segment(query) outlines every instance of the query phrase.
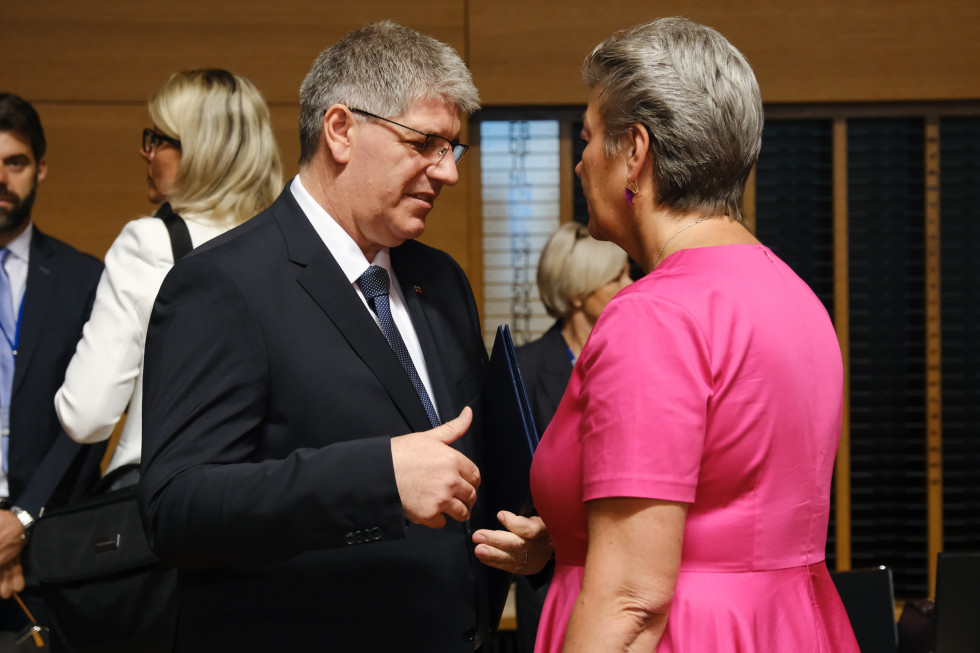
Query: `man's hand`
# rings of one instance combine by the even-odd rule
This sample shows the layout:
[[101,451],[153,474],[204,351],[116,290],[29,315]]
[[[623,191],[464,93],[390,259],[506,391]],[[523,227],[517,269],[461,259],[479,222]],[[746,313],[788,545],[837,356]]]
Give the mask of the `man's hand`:
[[0,510],[0,567],[3,567],[18,557],[23,549],[26,542],[24,535],[24,529],[20,521],[8,510]]
[[9,599],[14,592],[20,592],[24,590],[25,582],[22,568],[19,557],[8,564],[0,568],[0,598],[5,599]]
[[474,552],[477,558],[486,565],[516,574],[531,575],[541,572],[553,554],[553,548],[547,528],[539,516],[522,517],[507,511],[502,511],[497,514],[498,519],[507,530],[492,530],[482,529],[475,532],[471,538],[477,545]]
[[406,517],[412,522],[439,529],[445,525],[445,514],[459,521],[468,520],[480,483],[480,472],[474,463],[449,445],[464,434],[472,423],[472,410],[466,406],[458,417],[432,430],[393,437],[391,447],[396,483]]

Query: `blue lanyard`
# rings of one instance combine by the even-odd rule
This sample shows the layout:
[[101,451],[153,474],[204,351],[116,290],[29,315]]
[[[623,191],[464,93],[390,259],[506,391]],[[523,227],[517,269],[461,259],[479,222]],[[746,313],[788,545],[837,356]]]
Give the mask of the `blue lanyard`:
[[13,340],[3,327],[0,323],[0,329],[3,333],[4,337],[11,349],[13,356],[16,357],[18,347],[22,312],[25,292],[22,296],[18,309],[15,327],[15,331]]

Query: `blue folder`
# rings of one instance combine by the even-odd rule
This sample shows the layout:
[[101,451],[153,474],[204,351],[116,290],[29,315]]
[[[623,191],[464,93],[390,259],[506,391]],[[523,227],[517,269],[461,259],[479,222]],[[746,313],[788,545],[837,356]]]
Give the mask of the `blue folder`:
[[[501,509],[520,514],[530,496],[530,464],[539,439],[518,365],[514,346],[508,325],[498,326],[482,395],[485,431],[485,450],[481,489],[486,508],[486,513],[492,524],[497,524],[496,515]],[[491,570],[489,581],[489,602],[490,622],[493,628],[497,627],[505,605],[510,583],[510,575],[498,570]]]

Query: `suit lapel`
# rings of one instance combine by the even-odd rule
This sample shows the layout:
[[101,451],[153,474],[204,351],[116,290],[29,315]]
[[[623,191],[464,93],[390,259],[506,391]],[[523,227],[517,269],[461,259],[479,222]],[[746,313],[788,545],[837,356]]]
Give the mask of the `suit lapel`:
[[20,316],[19,336],[12,391],[15,394],[25,375],[31,359],[38,346],[44,324],[48,314],[54,280],[54,266],[50,264],[54,253],[47,245],[44,235],[33,226],[34,231],[31,240],[26,287]]
[[297,281],[332,322],[353,350],[378,379],[413,431],[423,431],[431,428],[426,412],[410,380],[382,334],[345,275],[304,214],[287,187],[271,209],[285,241],[290,261],[297,267]]

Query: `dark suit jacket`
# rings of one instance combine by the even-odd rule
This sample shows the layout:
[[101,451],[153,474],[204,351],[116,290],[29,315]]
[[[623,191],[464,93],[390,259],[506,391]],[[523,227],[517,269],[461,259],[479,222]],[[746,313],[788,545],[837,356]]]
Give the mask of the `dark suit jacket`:
[[[19,342],[12,388],[8,476],[11,503],[27,510],[36,517],[46,498],[37,488],[50,485],[52,472],[56,467],[52,452],[72,456],[81,446],[71,441],[61,428],[54,407],[54,396],[64,379],[65,372],[89,315],[103,267],[100,261],[44,234],[34,226],[26,287],[21,315]],[[86,464],[74,490],[75,494],[89,487],[99,474],[98,465],[105,448],[105,443],[87,447]]]
[[[417,394],[370,314],[286,188],[271,208],[181,260],[166,278],[154,306],[145,351],[143,471],[139,496],[152,549],[179,568],[180,598],[177,651],[472,651],[477,632],[485,630],[485,572],[473,557],[468,525],[450,521],[441,531],[406,525],[395,482],[389,437],[431,428]],[[487,360],[471,288],[458,265],[446,254],[412,241],[390,251],[391,259],[422,346],[441,417],[452,418],[467,404],[477,408]],[[479,466],[482,437],[479,416],[458,447]]]
[[[80,252],[32,227],[34,232],[32,236],[26,287],[20,318],[19,340],[11,398],[8,480],[11,503],[25,509],[37,518],[73,458],[83,447],[70,439],[61,428],[54,407],[54,396],[64,379],[65,372],[90,312],[103,265],[96,258]],[[99,464],[105,449],[105,443],[85,447],[79,473],[66,498],[76,496],[92,485],[99,475]]]

